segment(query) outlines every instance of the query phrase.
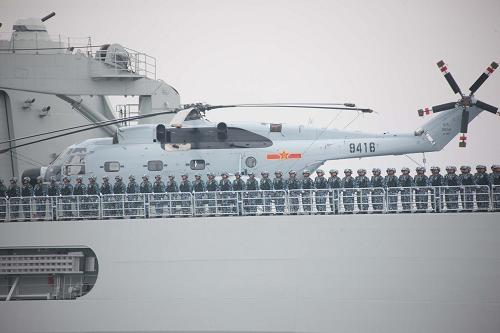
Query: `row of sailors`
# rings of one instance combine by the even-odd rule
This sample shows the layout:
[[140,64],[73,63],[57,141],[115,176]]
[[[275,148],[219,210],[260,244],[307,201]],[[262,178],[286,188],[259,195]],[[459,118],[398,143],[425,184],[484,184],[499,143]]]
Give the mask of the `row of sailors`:
[[[15,180],[11,181],[11,185],[7,191],[0,189],[0,195],[6,195],[11,198],[20,197],[24,199],[28,197],[115,194],[195,192],[195,198],[201,199],[201,207],[196,208],[197,214],[201,214],[204,204],[208,204],[208,211],[214,215],[216,205],[222,205],[224,214],[232,212],[235,200],[219,201],[212,192],[249,191],[243,197],[237,196],[244,201],[247,213],[256,213],[257,206],[262,206],[264,213],[270,213],[272,200],[278,214],[284,213],[284,194],[275,190],[289,190],[291,214],[298,213],[301,204],[305,213],[312,211],[313,201],[311,196],[313,192],[303,190],[321,190],[314,193],[314,202],[319,213],[326,213],[327,199],[332,213],[339,213],[339,191],[327,191],[334,189],[341,190],[342,200],[345,213],[353,212],[356,198],[359,212],[368,212],[370,195],[373,212],[382,212],[384,200],[384,187],[387,193],[388,212],[397,212],[398,193],[404,212],[411,212],[411,190],[414,189],[417,212],[426,212],[430,195],[432,208],[438,212],[446,205],[447,211],[454,211],[458,209],[459,186],[467,186],[460,190],[463,211],[472,211],[474,204],[474,191],[477,210],[487,210],[489,206],[489,185],[500,185],[500,166],[496,165],[492,166],[493,173],[488,175],[484,166],[478,165],[476,174],[472,175],[468,166],[461,167],[461,175],[456,175],[456,167],[446,167],[447,174],[442,176],[438,167],[431,167],[432,174],[427,178],[424,167],[416,168],[417,174],[411,178],[409,168],[403,168],[399,177],[395,176],[395,168],[388,168],[386,177],[381,177],[379,168],[372,169],[373,175],[369,180],[364,169],[358,169],[358,177],[353,177],[350,169],[344,170],[345,177],[341,179],[335,169],[330,170],[330,178],[325,178],[323,170],[316,170],[317,175],[313,181],[308,170],[304,170],[302,180],[297,179],[295,171],[290,171],[288,180],[284,180],[281,171],[275,172],[275,178],[271,181],[267,172],[262,172],[260,181],[256,181],[254,173],[250,173],[247,182],[243,181],[240,174],[236,172],[234,181],[230,182],[228,173],[223,173],[220,182],[216,182],[214,173],[209,173],[207,183],[201,179],[201,175],[196,175],[194,181],[190,182],[186,174],[182,175],[182,180],[178,186],[172,175],[166,185],[162,181],[160,175],[155,176],[154,184],[149,182],[149,177],[144,174],[142,184],[137,184],[134,176],[130,176],[127,186],[119,175],[115,177],[115,182],[112,186],[105,175],[101,187],[97,183],[95,177],[90,177],[88,185],[84,185],[82,176],[77,178],[75,186],[70,185],[70,179],[65,177],[60,188],[53,177],[47,189],[43,185],[43,180],[39,177],[36,186],[31,188],[29,177],[23,178],[23,188],[15,187]],[[494,210],[500,209],[500,186],[493,189]],[[189,198],[182,195],[179,202],[187,214],[188,201],[183,200]],[[161,213],[163,209],[161,203],[155,203],[157,213]],[[68,200],[63,207],[68,213],[72,206]],[[89,209],[93,205],[85,204],[82,209]],[[266,191],[262,195],[255,194],[258,190]],[[229,194],[222,199],[236,198]],[[435,187],[429,195],[428,186]],[[134,208],[136,204],[128,204],[127,208]],[[43,205],[36,210],[44,210]],[[238,206],[242,209],[241,200]]]
[[141,184],[137,183],[133,175],[129,176],[129,181],[126,186],[121,176],[115,176],[115,182],[112,186],[107,176],[103,176],[103,181],[100,187],[96,181],[96,176],[89,177],[88,185],[83,184],[83,177],[77,177],[74,187],[68,177],[64,177],[62,187],[57,184],[55,177],[51,177],[48,187],[43,186],[43,178],[38,176],[36,185],[32,187],[29,176],[24,178],[22,187],[18,187],[16,178],[11,179],[9,187],[5,187],[0,178],[0,197],[18,197],[41,196],[117,194],[144,193],[226,191],[321,189],[368,188],[401,188],[435,186],[500,185],[500,165],[491,166],[492,172],[488,176],[485,165],[479,165],[475,168],[477,172],[473,175],[469,166],[460,167],[461,174],[456,174],[456,167],[452,166],[446,167],[446,175],[441,175],[439,167],[431,167],[431,176],[425,175],[426,169],[422,167],[417,167],[415,177],[410,176],[410,169],[405,167],[400,170],[402,174],[398,177],[394,168],[388,168],[386,177],[381,176],[381,169],[373,168],[371,179],[367,177],[365,169],[357,169],[357,177],[352,177],[352,169],[344,169],[345,177],[340,178],[336,169],[329,170],[330,176],[327,180],[322,169],[316,171],[317,175],[314,180],[310,178],[310,173],[307,169],[303,171],[303,180],[297,179],[295,171],[289,171],[289,178],[285,180],[281,171],[276,171],[274,179],[270,180],[268,172],[262,172],[260,182],[255,178],[255,174],[250,172],[246,182],[242,179],[239,172],[235,172],[235,178],[231,183],[228,173],[222,173],[221,180],[217,182],[213,173],[206,174],[208,179],[205,183],[199,174],[195,175],[195,181],[189,182],[187,174],[182,174],[179,186],[172,175],[168,176],[169,180],[165,185],[161,179],[161,175],[156,175],[153,184],[149,180],[149,175],[143,175]]

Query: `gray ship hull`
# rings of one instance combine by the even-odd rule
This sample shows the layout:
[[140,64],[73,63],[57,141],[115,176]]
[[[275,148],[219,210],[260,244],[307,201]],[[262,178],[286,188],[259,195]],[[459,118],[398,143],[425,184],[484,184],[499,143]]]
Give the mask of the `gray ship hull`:
[[104,221],[0,223],[0,247],[90,247],[96,254],[99,264],[99,274],[94,288],[86,295],[75,300],[20,301],[0,302],[0,332],[341,332],[500,332],[500,215],[496,213],[464,214],[417,214],[395,215],[234,217]]

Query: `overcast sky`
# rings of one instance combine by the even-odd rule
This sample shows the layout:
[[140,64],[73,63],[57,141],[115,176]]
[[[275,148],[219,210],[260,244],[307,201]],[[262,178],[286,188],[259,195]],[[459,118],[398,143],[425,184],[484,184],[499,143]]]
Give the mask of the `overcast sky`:
[[[412,131],[425,121],[417,116],[416,109],[457,100],[435,63],[443,58],[464,92],[493,60],[500,61],[500,0],[470,1],[178,1],[35,1],[1,0],[0,7],[1,32],[10,32],[15,19],[22,17],[41,17],[54,10],[58,15],[46,22],[49,32],[76,37],[91,36],[95,44],[114,42],[153,55],[157,61],[157,76],[178,89],[183,103],[197,102],[218,103],[301,102],[354,102],[360,106],[373,108],[379,114],[360,117],[347,129],[371,132],[397,132]],[[470,125],[467,149],[458,148],[458,139],[454,140],[441,152],[427,154],[427,166],[455,164],[500,163],[500,149],[498,145],[500,117],[484,112]],[[332,127],[343,128],[356,114],[340,115],[331,111],[248,111],[232,109],[211,113],[209,119],[229,121],[245,120],[308,123],[319,126],[332,122]],[[417,166],[405,156],[331,162],[324,167],[356,168]],[[500,106],[500,73],[496,73],[475,93],[479,99],[496,106]],[[422,154],[415,154],[410,156],[422,163]]]

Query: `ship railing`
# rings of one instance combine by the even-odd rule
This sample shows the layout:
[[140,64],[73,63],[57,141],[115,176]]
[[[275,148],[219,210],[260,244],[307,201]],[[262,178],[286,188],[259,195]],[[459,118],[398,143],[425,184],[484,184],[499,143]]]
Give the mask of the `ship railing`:
[[9,208],[10,206],[8,200],[4,197],[0,197],[0,222],[4,222],[8,220],[10,220],[9,217]]
[[492,211],[500,211],[500,185],[492,185],[492,189],[491,194],[492,194],[491,199],[492,203],[491,207]]
[[387,208],[387,203],[386,190],[381,187],[368,187],[364,188],[348,188],[336,189],[332,191],[330,199],[329,199],[332,211],[336,213],[343,214],[384,213]]
[[286,199],[287,204],[285,207],[285,213],[294,214],[324,214],[329,213],[332,211],[329,198],[331,194],[328,189],[290,189],[286,195],[287,201]]
[[50,197],[53,203],[55,200],[55,213],[57,220],[67,220],[90,219],[101,219],[101,203],[99,195],[69,195],[67,196]]
[[438,206],[441,211],[445,212],[468,211],[487,211],[494,208],[491,201],[493,197],[490,193],[490,187],[487,185],[468,185],[466,186],[445,186],[435,187],[436,197],[436,206]]
[[53,208],[55,205],[55,199],[52,197],[42,196],[40,197],[12,197],[7,202],[4,197],[1,204],[0,202],[0,220],[2,220],[2,216],[10,221],[14,221],[55,220],[55,212]]
[[194,210],[193,212],[195,216],[217,216],[238,215],[240,211],[239,198],[239,192],[231,191],[207,191],[205,192],[194,192],[193,197],[193,206]]
[[289,208],[286,191],[282,190],[250,190],[248,191],[240,191],[236,192],[238,201],[238,210],[241,215],[258,215],[281,214],[289,214]]
[[177,192],[175,193],[148,193],[146,199],[147,208],[146,211],[148,217],[153,217],[157,218],[162,217],[170,217],[193,216],[193,197],[192,193],[186,192]]
[[[17,286],[14,291],[10,296],[10,300],[69,300],[78,298],[88,293],[93,287],[97,278],[96,274],[36,274],[20,276]],[[0,282],[0,301],[5,301],[9,296],[9,291],[12,286],[12,281],[3,278]]]
[[386,213],[402,213],[419,212],[423,213],[428,212],[434,212],[439,209],[439,205],[436,204],[439,197],[439,191],[436,192],[436,187],[424,186],[415,186],[411,187],[390,187],[386,188]]
[[142,218],[146,217],[146,200],[147,194],[137,193],[130,193],[128,194],[107,194],[101,196],[101,217],[105,219],[116,218]]

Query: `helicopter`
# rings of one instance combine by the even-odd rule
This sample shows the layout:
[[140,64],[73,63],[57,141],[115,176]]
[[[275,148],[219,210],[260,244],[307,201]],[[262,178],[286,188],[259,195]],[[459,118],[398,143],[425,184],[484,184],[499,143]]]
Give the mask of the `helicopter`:
[[[375,134],[279,123],[211,122],[205,115],[213,109],[250,107],[320,109],[333,109],[370,113],[372,109],[356,108],[353,103],[327,104],[318,103],[209,105],[200,103],[184,105],[165,111],[98,123],[92,126],[77,126],[75,131],[65,133],[3,149],[0,153],[22,146],[114,123],[166,114],[175,114],[169,124],[145,124],[118,128],[113,137],[91,139],[69,146],[49,166],[25,171],[24,175],[33,178],[41,174],[47,182],[52,176],[59,180],[63,177],[104,177],[154,174],[179,176],[183,174],[190,176],[206,173],[239,172],[244,175],[279,170],[286,172],[293,170],[305,170],[313,172],[326,162],[332,160],[438,151],[447,145],[457,134],[461,132],[459,146],[464,147],[469,124],[482,110],[497,114],[498,108],[476,99],[473,95],[499,65],[494,61],[470,88],[470,95],[463,94],[444,63],[440,61],[438,66],[453,91],[461,95],[458,101],[418,110],[419,117],[432,113],[438,114],[413,133],[389,133]],[[61,129],[50,133],[65,131]]]

